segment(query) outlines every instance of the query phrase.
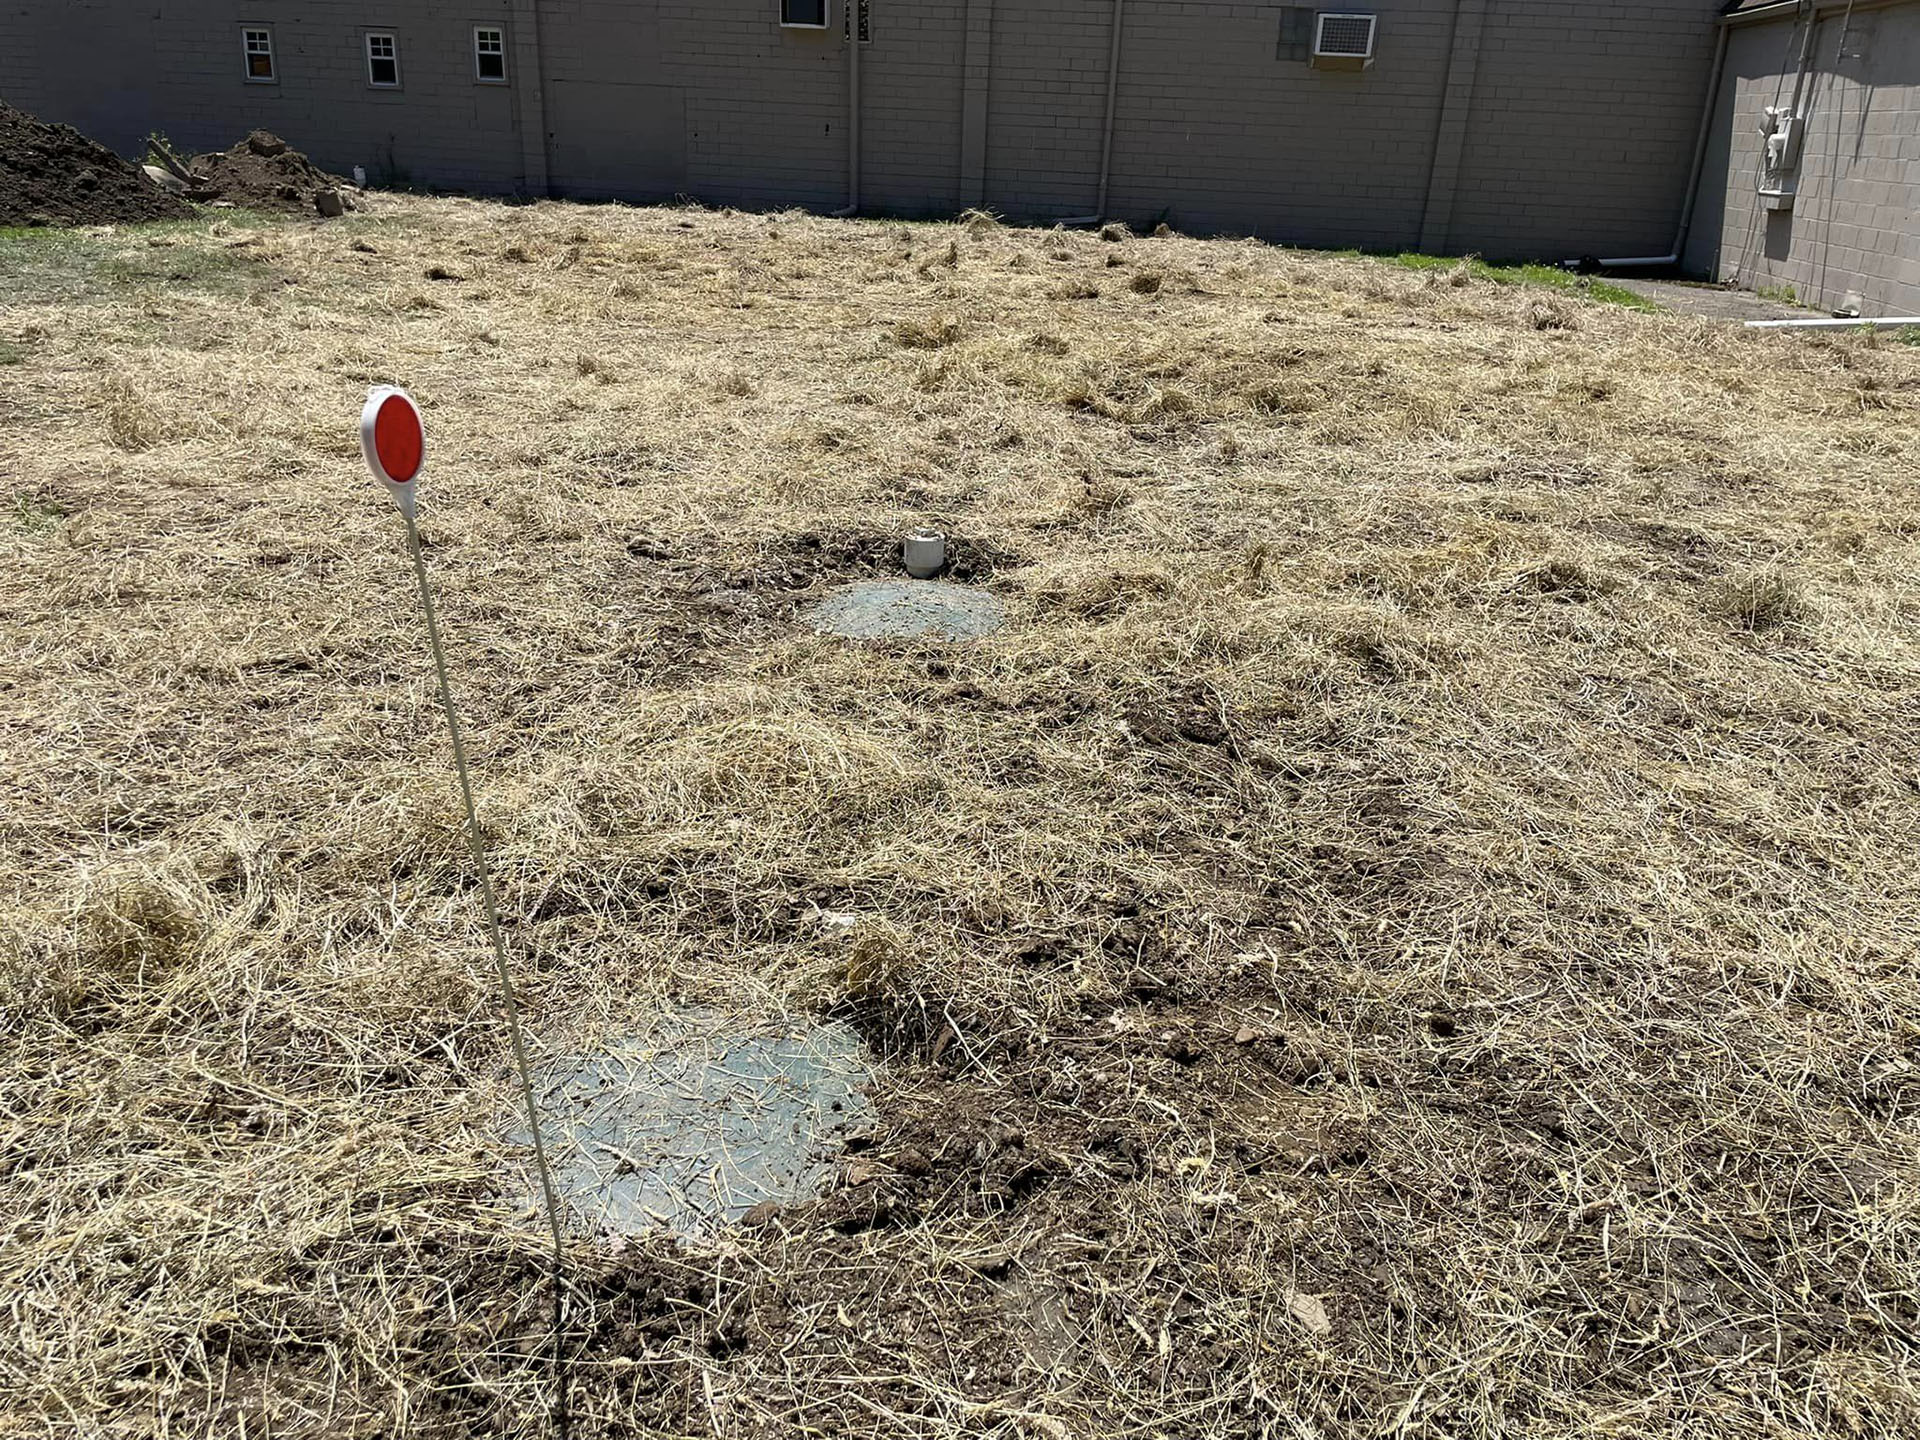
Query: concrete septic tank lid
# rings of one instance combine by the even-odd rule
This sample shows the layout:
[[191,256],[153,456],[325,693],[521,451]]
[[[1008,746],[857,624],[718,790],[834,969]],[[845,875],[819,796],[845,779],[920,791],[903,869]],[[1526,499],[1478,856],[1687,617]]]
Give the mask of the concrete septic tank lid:
[[[535,1080],[555,1187],[572,1216],[591,1230],[635,1235],[658,1229],[683,1237],[715,1233],[764,1203],[812,1199],[830,1173],[831,1156],[869,1107],[862,1087],[870,1077],[860,1037],[845,1025],[754,1026],[707,1011],[681,1011],[649,1035],[617,1038],[588,1054],[559,1057],[540,1068]],[[527,1158],[518,1192],[531,1201],[539,1195]],[[531,1142],[521,1120],[506,1136],[525,1151]]]
[[928,580],[862,581],[838,589],[815,607],[810,616],[814,629],[855,639],[936,637],[952,640],[978,638],[1004,628],[1004,606],[992,593],[956,584]]

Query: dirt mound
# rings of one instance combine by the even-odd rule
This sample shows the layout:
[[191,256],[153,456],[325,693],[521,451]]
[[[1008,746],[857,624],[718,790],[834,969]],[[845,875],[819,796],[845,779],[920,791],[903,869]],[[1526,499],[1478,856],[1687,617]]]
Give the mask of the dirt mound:
[[343,208],[353,208],[351,183],[314,166],[307,157],[270,132],[256,131],[226,151],[198,155],[188,164],[197,181],[192,191],[196,198],[225,200],[248,208],[310,214],[318,210],[326,214],[330,206],[321,197],[327,193],[341,197]]
[[157,189],[136,167],[70,127],[42,122],[22,111],[0,104],[0,226],[76,225],[181,218],[194,213],[183,199]]

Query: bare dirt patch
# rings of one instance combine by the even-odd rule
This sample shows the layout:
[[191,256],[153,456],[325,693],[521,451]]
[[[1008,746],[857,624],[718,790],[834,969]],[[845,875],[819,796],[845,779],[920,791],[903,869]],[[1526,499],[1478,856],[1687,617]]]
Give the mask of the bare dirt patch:
[[277,136],[258,130],[225,151],[196,155],[188,167],[197,178],[195,194],[204,198],[225,200],[251,209],[310,215],[316,213],[316,201],[323,192],[348,197],[354,189],[347,180],[315,167],[305,155]]
[[193,213],[185,202],[158,189],[134,166],[72,128],[43,122],[0,102],[0,227],[111,224],[185,217]]
[[[1805,341],[1559,296],[1548,326],[1525,287],[1238,242],[398,197],[327,228],[240,216],[147,232],[0,239],[19,285],[0,300],[0,469],[17,489],[0,570],[0,1001],[14,1034],[0,1082],[1,1240],[20,1324],[0,1340],[0,1377],[21,1431],[541,1434],[548,1399],[542,1237],[514,1187],[508,1054],[395,519],[359,471],[350,427],[369,383],[409,385],[434,435],[422,516],[538,1054],[575,1056],[673,1009],[853,1026],[878,1069],[824,1193],[777,1204],[717,1240],[574,1238],[570,1353],[581,1434],[1889,1436],[1919,1430],[1910,1338],[1920,1317],[1917,805],[1920,351],[1863,336]],[[893,578],[898,536],[923,525],[955,537],[956,581],[991,591],[1012,623],[972,642],[849,643],[808,629],[803,611],[844,582]]]

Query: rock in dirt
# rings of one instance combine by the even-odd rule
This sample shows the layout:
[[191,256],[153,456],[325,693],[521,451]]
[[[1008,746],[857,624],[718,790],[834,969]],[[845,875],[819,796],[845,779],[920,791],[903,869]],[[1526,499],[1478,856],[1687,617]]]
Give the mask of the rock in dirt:
[[256,131],[226,151],[197,155],[188,165],[200,181],[195,190],[195,198],[224,200],[247,208],[303,214],[337,214],[320,197],[330,192],[342,211],[355,208],[349,181],[315,167],[304,154],[270,132]]
[[167,192],[180,195],[186,194],[188,187],[185,182],[161,166],[148,164],[141,167],[142,172],[151,182]]
[[324,189],[317,192],[314,198],[315,208],[323,218],[337,218],[345,213],[345,203],[339,191],[332,189]]
[[70,127],[45,123],[22,111],[0,104],[0,226],[109,224],[188,217],[194,212],[185,200],[154,185],[135,166]]
[[1015,1255],[1007,1251],[991,1251],[983,1254],[960,1257],[960,1263],[977,1274],[991,1278],[1001,1278],[1007,1275],[1015,1262]]
[[1312,1335],[1323,1337],[1329,1335],[1332,1330],[1331,1320],[1324,1302],[1317,1296],[1289,1288],[1285,1293],[1285,1299],[1288,1310]]
[[1163,1053],[1169,1058],[1182,1065],[1191,1065],[1204,1058],[1207,1052],[1196,1034],[1191,1029],[1179,1028],[1166,1032],[1163,1036]]

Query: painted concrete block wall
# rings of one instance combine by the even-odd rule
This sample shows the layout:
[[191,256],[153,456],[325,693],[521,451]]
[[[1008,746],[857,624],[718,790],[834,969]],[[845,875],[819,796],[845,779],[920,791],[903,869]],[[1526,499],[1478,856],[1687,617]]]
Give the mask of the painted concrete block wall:
[[[229,143],[255,124],[278,130],[331,168],[360,164],[434,186],[649,200],[684,194],[716,203],[837,208],[846,199],[848,79],[840,0],[826,32],[782,29],[776,0],[537,0],[500,0],[272,0],[0,0],[0,95],[50,118],[72,120],[126,151],[153,125],[194,149]],[[1270,0],[1131,0],[1126,6],[1107,209],[1116,217],[1309,244],[1472,249],[1494,256],[1660,250],[1671,235],[1706,77],[1716,0],[1378,0],[1377,63],[1361,73],[1320,70],[1278,54],[1283,5]],[[939,214],[978,199],[1017,220],[1087,214],[1097,205],[1112,0],[871,0],[873,41],[862,51],[863,205],[876,212]],[[366,87],[361,32],[372,22],[400,35],[404,87],[392,93]],[[515,69],[506,88],[474,84],[470,29],[478,22],[506,28]],[[271,24],[282,76],[276,87],[242,82],[240,24]]]
[[1095,0],[996,0],[993,11],[987,119],[985,205],[1015,218],[1050,219],[1089,214],[1096,205],[1110,40],[1111,4]]
[[1689,262],[1702,272],[1749,287],[1790,287],[1801,302],[1830,310],[1852,289],[1862,293],[1866,315],[1920,314],[1920,3],[1823,17],[1815,31],[1805,133],[1794,207],[1788,212],[1767,212],[1756,193],[1764,149],[1759,127],[1764,107],[1791,99],[1799,46],[1793,27],[1785,22],[1738,26],[1732,35]]
[[540,60],[546,83],[546,134],[542,138],[551,186],[564,193],[591,199],[664,200],[686,189],[688,126],[685,92],[671,83],[661,56],[662,32],[676,17],[661,12],[669,7],[585,5],[578,0],[543,0],[540,9]]
[[746,205],[832,207],[844,203],[848,114],[844,49],[838,32],[782,28],[777,6],[760,0],[540,0],[540,49],[548,106],[543,143],[555,192],[582,198],[657,201],[684,195]]
[[[513,32],[510,0],[406,0],[405,5],[369,6],[355,0],[146,0],[64,0],[56,8],[31,0],[0,0],[0,52],[30,57],[28,67],[0,75],[0,97],[47,118],[74,124],[121,153],[136,153],[149,129],[163,130],[181,151],[224,148],[255,127],[289,135],[321,165],[342,170],[359,163],[374,172],[465,188],[511,190],[525,180],[515,132],[521,75],[506,86],[479,84],[474,76],[472,28],[480,23]],[[390,28],[399,36],[400,89],[369,88],[363,36],[369,28]],[[243,77],[242,25],[271,30],[278,78],[274,84],[251,84]],[[396,10],[405,14],[390,25],[378,17]]]
[[[512,45],[513,15],[507,0],[413,0],[397,18],[391,6],[367,6],[359,0],[283,0],[235,7],[220,0],[165,0],[156,26],[166,60],[160,85],[171,138],[196,150],[229,145],[256,125],[290,137],[324,167],[345,171],[355,164],[390,182],[427,182],[462,188],[505,190],[524,184],[522,158],[516,135],[517,106],[528,78],[511,70],[507,86],[478,83],[474,71],[472,29],[481,24],[503,29]],[[279,81],[274,85],[249,85],[239,77],[241,24],[267,24],[273,33]],[[375,89],[368,82],[364,37],[369,29],[388,29],[396,36],[401,82],[399,89]]]
[[[116,151],[127,152],[157,123],[159,111],[152,85],[153,16],[129,12],[114,0],[79,0],[55,9],[38,0],[0,0],[0,97],[34,110],[26,101],[38,99],[48,117],[73,125]],[[236,37],[235,66],[239,63]]]
[[950,214],[963,207],[959,177],[967,15],[964,0],[869,0],[871,39],[862,53],[862,204],[880,211],[914,215]]
[[[1458,0],[1380,0],[1375,65],[1359,73],[1323,70],[1277,57],[1282,4],[1223,0],[1126,6],[1110,188],[1110,213],[1138,222],[1166,218],[1186,229],[1243,231],[1294,243],[1408,247],[1419,245],[1457,31]],[[1496,0],[1468,31],[1479,52],[1473,86],[1455,98],[1469,106],[1450,215],[1435,244],[1500,256],[1659,252],[1671,241],[1713,50],[1718,0]],[[1030,0],[995,8],[986,195],[989,203],[1017,216],[1039,218],[1088,212],[1096,194],[1112,6],[1104,0]]]
[[[688,193],[700,198],[744,205],[831,208],[844,204],[847,109],[844,54],[838,31],[784,30],[778,23],[779,6],[757,0],[660,0],[652,7],[660,12],[660,61],[669,80],[686,90]],[[602,53],[601,63],[618,66],[628,58],[618,50]],[[585,9],[606,8],[603,0],[579,0]],[[549,23],[548,34],[557,38],[560,26]]]
[[1504,256],[1664,255],[1673,241],[1710,76],[1719,0],[1655,0],[1597,5],[1587,0],[1495,0],[1488,5],[1448,246]]
[[1302,245],[1410,248],[1415,244],[1425,199],[1453,26],[1454,0],[1403,0],[1379,5],[1375,65],[1361,72],[1321,69],[1277,55],[1283,5],[1189,0],[1174,6],[1128,6],[1114,151],[1111,207],[1116,215],[1142,222],[1166,216],[1177,228],[1196,232],[1241,231]]
[[[1375,66],[1361,73],[1326,71],[1278,55],[1283,5],[1270,0],[1182,0],[1171,4],[1125,6],[1108,203],[1110,215],[1142,224],[1164,219],[1191,232],[1235,231],[1306,244],[1408,245],[1419,224],[1455,0],[1409,0],[1375,6],[1381,13]],[[1097,202],[1113,7],[1108,0],[1004,0],[995,7],[986,184],[987,203],[1012,215],[1040,219],[1089,213]]]

